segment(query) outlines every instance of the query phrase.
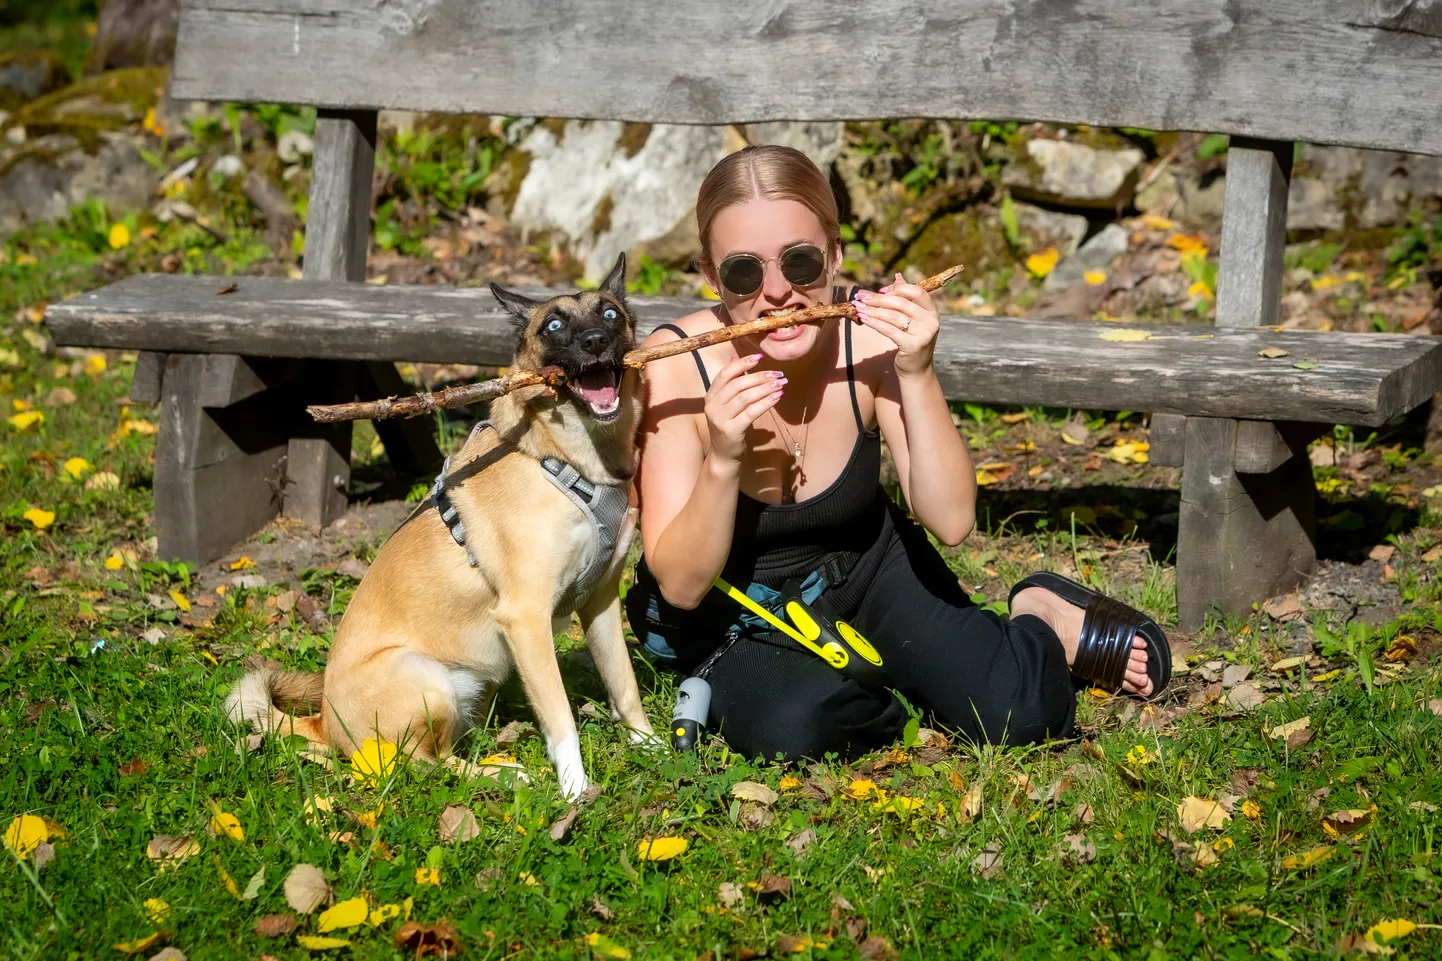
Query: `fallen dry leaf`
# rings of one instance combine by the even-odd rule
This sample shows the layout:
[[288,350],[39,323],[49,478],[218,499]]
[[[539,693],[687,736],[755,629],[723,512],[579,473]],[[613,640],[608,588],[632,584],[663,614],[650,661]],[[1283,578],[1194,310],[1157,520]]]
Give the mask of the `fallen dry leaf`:
[[768,873],[762,875],[758,881],[748,883],[748,887],[756,894],[758,901],[764,904],[771,903],[789,897],[792,885],[791,879]]
[[255,934],[264,937],[280,937],[290,933],[299,925],[299,918],[295,915],[287,913],[277,913],[263,916],[256,921],[253,929]]
[[468,841],[479,836],[480,830],[477,820],[472,812],[463,805],[449,805],[443,809],[439,819],[438,832],[440,841],[444,844],[449,844]]
[[1281,673],[1304,666],[1308,660],[1308,656],[1298,656],[1279,660],[1271,665],[1270,670],[1276,673]]
[[562,816],[552,823],[550,830],[550,836],[553,841],[560,842],[564,838],[578,815],[579,808],[573,804]]
[[859,800],[868,797],[876,788],[875,782],[868,778],[858,778],[849,783],[842,791],[843,795],[849,798]]
[[792,849],[797,855],[801,855],[805,848],[816,840],[816,834],[813,828],[807,828],[785,841],[786,845]]
[[1442,716],[1442,698],[1432,698],[1427,703],[1428,710],[1435,715]]
[[148,844],[146,852],[148,858],[157,863],[161,870],[170,870],[200,851],[200,845],[191,836],[177,836],[155,835]]
[[968,823],[981,814],[983,805],[982,786],[981,782],[975,782],[966,790],[958,807],[957,814],[958,820],[964,823]]
[[1281,862],[1282,868],[1290,870],[1300,870],[1307,869],[1324,862],[1332,856],[1334,849],[1330,847],[1322,847],[1313,849],[1294,856],[1284,858]]
[[294,866],[288,874],[283,884],[284,891],[287,902],[292,909],[301,914],[310,914],[323,904],[333,900],[333,892],[322,871],[315,866],[307,863],[301,863]]
[[1405,662],[1414,659],[1419,651],[1415,639],[1408,635],[1400,635],[1394,638],[1384,654],[1384,660],[1388,662]]
[[1080,865],[1090,863],[1096,859],[1097,853],[1095,845],[1083,833],[1070,833],[1063,836],[1065,860],[1069,863]]
[[972,861],[973,868],[980,873],[984,879],[990,880],[1002,872],[1003,858],[999,849],[994,847],[986,847]]
[[870,936],[858,946],[858,955],[867,961],[896,961],[900,957],[888,939],[880,936]]
[[733,910],[742,903],[744,896],[741,886],[733,882],[722,882],[718,887],[718,898],[727,910]]
[[1095,817],[1093,809],[1091,805],[1083,802],[1076,805],[1073,812],[1075,817],[1079,820],[1082,825],[1089,825],[1093,823]]
[[1186,796],[1178,806],[1177,810],[1180,826],[1189,833],[1196,833],[1205,828],[1221,829],[1231,817],[1217,801],[1193,796]]
[[1302,611],[1302,605],[1298,594],[1295,593],[1269,599],[1263,604],[1263,611],[1275,620],[1282,621],[1293,619],[1300,615]]
[[1258,351],[1258,356],[1269,359],[1275,359],[1285,357],[1290,355],[1290,351],[1277,347],[1271,346]]
[[149,961],[187,961],[186,955],[179,949],[173,946],[167,946],[149,958]]
[[366,921],[369,915],[369,906],[364,897],[355,897],[337,903],[320,914],[316,922],[316,931],[321,934],[354,927]]
[[779,794],[768,786],[757,782],[741,781],[732,785],[730,793],[740,799],[753,802],[769,807],[779,799]]
[[157,931],[144,937],[127,942],[114,943],[113,948],[125,954],[140,954],[169,937],[169,932]]
[[1377,812],[1375,805],[1368,809],[1352,809],[1336,811],[1325,816],[1323,820],[1324,832],[1332,836],[1351,835],[1361,831],[1372,823]]
[[37,872],[43,869],[55,859],[55,851],[53,845],[46,841],[36,846],[31,855],[32,865]]
[[1250,710],[1260,706],[1266,702],[1266,696],[1253,681],[1244,681],[1227,692],[1226,700],[1229,705],[1243,711]]
[[149,763],[139,758],[135,758],[119,766],[118,773],[121,777],[125,777],[138,776],[144,774],[150,767]]
[[496,744],[500,746],[510,745],[519,741],[527,731],[534,730],[534,725],[528,722],[516,720],[507,723],[496,736]]
[[597,895],[593,894],[589,902],[589,910],[597,917],[603,920],[612,920],[614,917],[614,911]]
[[1274,727],[1266,732],[1269,739],[1283,741],[1287,749],[1292,750],[1304,746],[1312,740],[1314,732],[1310,729],[1310,716],[1303,717]]

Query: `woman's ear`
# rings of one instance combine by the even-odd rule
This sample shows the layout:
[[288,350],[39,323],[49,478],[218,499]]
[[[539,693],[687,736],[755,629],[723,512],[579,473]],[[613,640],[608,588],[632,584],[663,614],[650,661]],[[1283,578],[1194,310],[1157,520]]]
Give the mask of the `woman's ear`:
[[706,282],[712,291],[718,298],[722,296],[722,292],[718,275],[715,268],[708,259],[701,258],[696,261],[696,265],[702,274]]

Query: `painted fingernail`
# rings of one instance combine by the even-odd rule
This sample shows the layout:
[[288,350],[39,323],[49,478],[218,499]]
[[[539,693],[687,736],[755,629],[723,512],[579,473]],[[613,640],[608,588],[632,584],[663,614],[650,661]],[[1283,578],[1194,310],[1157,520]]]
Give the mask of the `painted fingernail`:
[[784,371],[776,370],[765,372],[771,377],[780,379],[785,377]]
[[775,382],[775,386],[779,389],[784,384],[788,383],[789,379],[784,377],[782,377]]
[[859,302],[864,302],[871,295],[866,291],[858,291],[856,294],[854,299]]

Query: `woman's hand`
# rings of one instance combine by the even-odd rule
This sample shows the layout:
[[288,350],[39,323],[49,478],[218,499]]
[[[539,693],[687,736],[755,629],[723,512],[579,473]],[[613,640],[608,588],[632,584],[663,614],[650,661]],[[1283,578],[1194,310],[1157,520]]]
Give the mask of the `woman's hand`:
[[892,341],[898,348],[894,361],[895,371],[902,377],[923,374],[931,371],[936,340],[940,325],[940,316],[928,292],[918,285],[908,284],[899,272],[893,284],[876,293],[860,291],[853,302],[859,321]]
[[738,465],[744,453],[746,431],[763,413],[773,407],[782,397],[787,380],[781,371],[770,370],[748,373],[764,355],[757,353],[738,357],[727,364],[718,372],[704,398],[704,412],[709,430],[712,455]]

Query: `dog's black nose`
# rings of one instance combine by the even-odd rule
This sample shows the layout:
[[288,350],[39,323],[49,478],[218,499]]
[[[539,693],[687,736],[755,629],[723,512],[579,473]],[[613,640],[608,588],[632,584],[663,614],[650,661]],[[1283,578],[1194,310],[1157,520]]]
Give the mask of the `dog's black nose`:
[[610,336],[606,331],[596,328],[591,328],[581,333],[578,338],[579,346],[585,351],[598,356],[604,353],[609,348]]

